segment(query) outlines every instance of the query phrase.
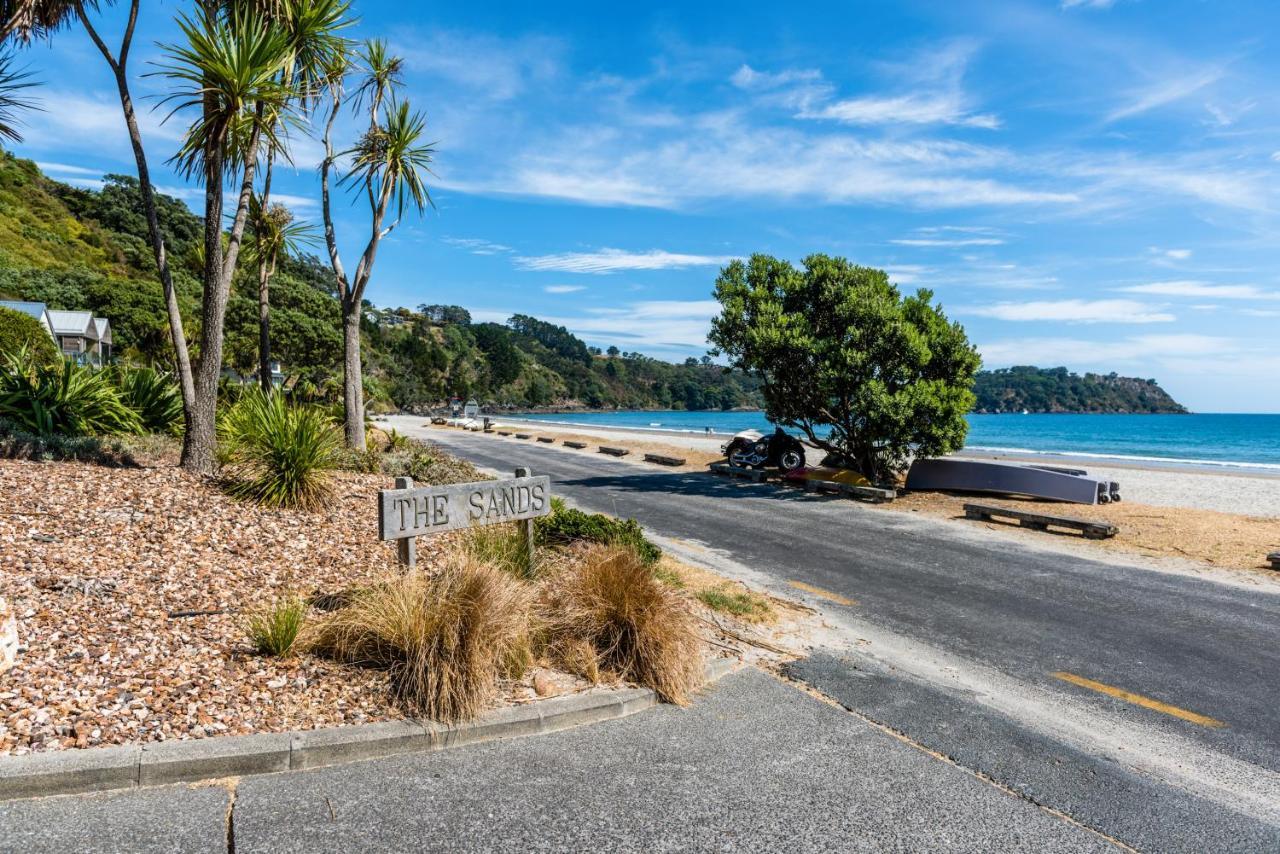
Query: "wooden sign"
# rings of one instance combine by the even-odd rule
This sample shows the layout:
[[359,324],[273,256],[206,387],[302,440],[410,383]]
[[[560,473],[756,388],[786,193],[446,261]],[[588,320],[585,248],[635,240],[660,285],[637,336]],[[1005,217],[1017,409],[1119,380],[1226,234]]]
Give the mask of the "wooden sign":
[[532,548],[532,519],[551,513],[550,477],[529,475],[528,469],[517,469],[514,479],[414,488],[410,478],[396,478],[396,488],[379,492],[379,535],[381,540],[400,540],[400,561],[412,567],[417,559],[412,538],[454,530],[496,524],[525,521],[522,527],[528,548]]

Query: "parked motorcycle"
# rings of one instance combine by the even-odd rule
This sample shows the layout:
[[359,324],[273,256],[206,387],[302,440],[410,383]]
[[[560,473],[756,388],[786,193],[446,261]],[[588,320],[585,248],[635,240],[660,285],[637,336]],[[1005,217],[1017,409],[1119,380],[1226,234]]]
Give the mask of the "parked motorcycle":
[[805,452],[803,443],[778,427],[772,435],[766,436],[755,430],[748,430],[736,434],[722,449],[731,465],[746,468],[776,467],[785,473],[805,466]]

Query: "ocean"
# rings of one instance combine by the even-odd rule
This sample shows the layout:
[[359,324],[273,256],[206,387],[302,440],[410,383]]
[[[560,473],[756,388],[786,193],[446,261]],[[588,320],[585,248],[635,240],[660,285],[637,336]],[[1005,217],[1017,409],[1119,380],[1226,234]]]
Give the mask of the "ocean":
[[[970,430],[965,449],[977,452],[1057,456],[1183,466],[1280,471],[1280,414],[1106,415],[1041,414],[968,415]],[[678,411],[618,411],[519,416],[528,419],[588,425],[703,433],[731,434],[746,429],[773,430],[762,412]]]

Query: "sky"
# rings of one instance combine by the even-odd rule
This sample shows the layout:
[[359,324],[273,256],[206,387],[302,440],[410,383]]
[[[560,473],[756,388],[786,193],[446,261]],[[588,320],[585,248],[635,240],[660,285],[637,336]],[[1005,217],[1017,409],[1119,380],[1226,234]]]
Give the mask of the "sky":
[[[927,287],[980,348],[986,368],[1031,364],[1156,378],[1177,399],[1198,412],[1280,412],[1280,5],[1271,0],[1026,0],[849,2],[541,3],[414,3],[356,0],[354,38],[385,37],[406,62],[405,97],[426,115],[436,149],[431,211],[407,215],[381,249],[367,297],[380,307],[461,304],[478,320],[502,321],[517,311],[564,325],[591,344],[677,360],[705,353],[715,276],[726,262],[758,251],[795,261],[819,251],[884,269],[905,290]],[[61,180],[94,187],[104,173],[135,171],[111,77],[87,38],[73,29],[21,52],[45,109],[25,116],[25,141],[12,148]],[[166,83],[151,73],[177,34],[172,15],[189,4],[148,0],[131,66],[153,172],[166,190],[199,205],[199,193],[165,166],[185,128],[157,105]],[[319,221],[318,141],[296,132],[292,167],[277,178],[277,190],[304,220]],[[337,207],[337,227],[349,270],[368,232],[367,210],[345,198]],[[360,124],[345,117],[339,129],[351,141]],[[101,27],[118,33],[118,15],[107,11]]]

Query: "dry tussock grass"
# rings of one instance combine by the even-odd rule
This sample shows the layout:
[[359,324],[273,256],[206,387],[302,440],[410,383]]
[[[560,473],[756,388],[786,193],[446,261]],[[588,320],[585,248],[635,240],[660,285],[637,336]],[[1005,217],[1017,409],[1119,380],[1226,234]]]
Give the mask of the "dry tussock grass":
[[406,712],[448,722],[471,719],[496,697],[499,677],[521,675],[532,661],[530,638],[532,594],[527,586],[503,571],[462,554],[449,559],[438,574],[428,576],[416,571],[352,594],[351,603],[319,620],[308,632],[308,649],[349,663],[390,668],[392,696]]
[[562,564],[549,569],[543,580],[545,633],[548,655],[564,668],[597,682],[603,674],[649,686],[664,700],[683,705],[703,678],[702,645],[691,610],[681,596],[661,583],[633,550],[611,546],[595,546],[575,551]]

